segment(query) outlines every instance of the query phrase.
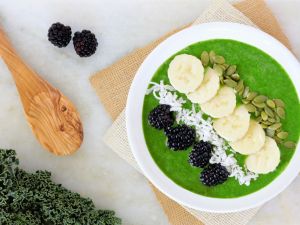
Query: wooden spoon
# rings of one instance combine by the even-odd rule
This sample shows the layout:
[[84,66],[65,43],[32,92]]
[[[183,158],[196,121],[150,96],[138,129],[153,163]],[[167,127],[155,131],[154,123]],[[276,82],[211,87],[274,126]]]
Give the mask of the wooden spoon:
[[0,55],[8,67],[12,75],[17,87],[23,106],[26,117],[36,137],[44,148],[57,155],[67,155],[72,153],[79,148],[83,140],[83,130],[79,115],[76,109],[70,100],[65,97],[60,91],[53,87],[30,68],[28,67],[16,53],[9,41],[4,32],[0,26]]

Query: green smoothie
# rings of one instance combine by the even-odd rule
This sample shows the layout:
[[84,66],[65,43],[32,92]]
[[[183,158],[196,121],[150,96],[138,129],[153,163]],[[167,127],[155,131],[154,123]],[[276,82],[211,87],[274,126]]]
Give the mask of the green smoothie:
[[[278,98],[283,100],[286,106],[286,117],[282,122],[282,128],[290,134],[288,139],[297,143],[299,138],[300,128],[300,108],[299,101],[296,90],[288,75],[280,64],[277,63],[272,57],[260,50],[247,44],[236,41],[224,39],[215,39],[196,43],[189,46],[178,52],[167,60],[158,68],[151,81],[159,83],[162,79],[165,84],[169,84],[167,73],[169,64],[174,57],[179,54],[188,54],[193,55],[199,58],[202,51],[207,51],[214,50],[216,54],[224,56],[226,63],[237,65],[238,72],[241,78],[250,89],[271,98]],[[198,194],[211,197],[220,198],[234,198],[250,194],[264,187],[272,182],[275,178],[281,174],[288,164],[293,156],[295,149],[288,149],[280,145],[281,157],[280,164],[274,172],[259,176],[258,180],[252,180],[250,186],[241,185],[233,178],[229,178],[225,183],[212,187],[208,187],[202,184],[199,179],[201,169],[193,167],[188,163],[188,156],[191,150],[181,151],[172,151],[166,145],[166,137],[163,131],[156,130],[148,124],[148,115],[151,110],[159,104],[158,100],[151,94],[145,96],[143,108],[143,126],[146,143],[153,159],[157,165],[164,173],[168,177],[174,182],[184,188]],[[237,153],[235,156],[238,161],[239,165],[243,166],[246,157]],[[191,103],[184,95],[180,95],[188,102],[184,107],[191,108]]]

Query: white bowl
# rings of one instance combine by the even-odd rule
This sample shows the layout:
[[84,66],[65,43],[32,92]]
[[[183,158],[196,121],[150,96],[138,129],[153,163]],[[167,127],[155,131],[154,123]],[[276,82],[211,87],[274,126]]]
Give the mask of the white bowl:
[[180,50],[194,43],[211,39],[231,39],[243,42],[251,45],[257,47],[271,56],[282,65],[292,80],[297,90],[298,96],[300,91],[300,84],[299,80],[300,74],[300,66],[298,62],[291,52],[283,45],[278,41],[269,35],[259,30],[249,26],[232,23],[223,23],[210,23],[193,26],[175,34],[164,41],[151,52],[140,67],[132,83],[127,101],[126,112],[126,123],[129,142],[131,149],[138,164],[147,178],[162,192],[172,199],[186,206],[199,210],[211,212],[234,212],[244,210],[258,206],[276,196],[288,186],[300,171],[300,150],[298,145],[295,153],[287,167],[273,182],[258,191],[242,197],[225,199],[202,196],[189,191],[176,184],[161,171],[152,158],[146,146],[142,125],[142,113],[144,97],[150,80],[160,65],[171,56]]

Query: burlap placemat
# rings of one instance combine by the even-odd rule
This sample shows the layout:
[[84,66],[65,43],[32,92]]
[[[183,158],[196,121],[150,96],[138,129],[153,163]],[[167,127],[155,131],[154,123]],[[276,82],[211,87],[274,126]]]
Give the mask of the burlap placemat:
[[[154,42],[128,55],[116,63],[91,77],[91,84],[95,89],[101,101],[108,112],[115,121],[113,125],[108,131],[104,138],[105,143],[109,146],[130,164],[138,170],[140,170],[134,159],[127,141],[124,113],[121,113],[124,109],[129,88],[133,78],[138,68],[148,54],[163,40],[170,35],[178,31],[177,29]],[[274,36],[288,47],[290,47],[288,40],[280,28],[275,18],[270,10],[262,0],[248,0],[237,3],[233,6],[227,2],[222,0],[217,0],[192,24],[197,24],[205,22],[221,21],[236,22],[254,26],[256,25],[266,32]],[[154,187],[152,186],[155,193],[169,219],[170,223],[174,225],[201,225],[200,219],[204,224],[215,225],[224,224],[237,225],[246,224],[253,216],[257,212],[258,208],[253,209],[237,213],[217,214],[201,212],[184,207],[173,201],[161,193]]]

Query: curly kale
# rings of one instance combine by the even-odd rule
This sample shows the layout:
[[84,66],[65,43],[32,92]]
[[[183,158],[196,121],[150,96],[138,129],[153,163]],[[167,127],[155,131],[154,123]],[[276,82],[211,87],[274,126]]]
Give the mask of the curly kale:
[[54,183],[51,179],[51,173],[47,171],[37,171],[34,173],[28,173],[18,167],[19,162],[17,158],[14,150],[0,150],[0,224],[3,225],[86,225],[121,225],[121,220],[115,216],[114,211],[96,209],[94,204],[91,199],[81,197],[78,193],[71,192],[59,184]]

